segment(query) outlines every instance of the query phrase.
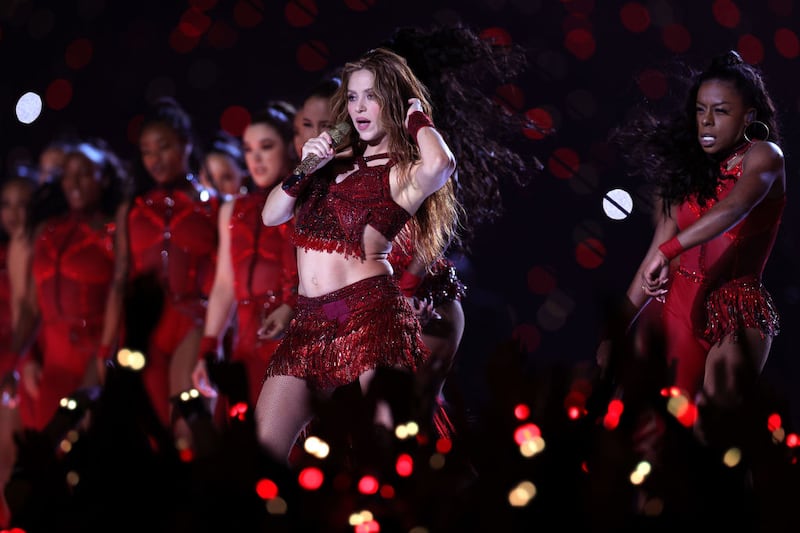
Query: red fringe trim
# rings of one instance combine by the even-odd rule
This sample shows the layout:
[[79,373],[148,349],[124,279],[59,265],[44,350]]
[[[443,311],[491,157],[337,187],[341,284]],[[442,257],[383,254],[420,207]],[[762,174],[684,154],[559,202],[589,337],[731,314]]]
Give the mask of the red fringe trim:
[[364,280],[317,298],[298,297],[297,314],[290,324],[286,335],[270,360],[265,376],[290,375],[306,380],[313,390],[327,390],[353,382],[366,371],[381,367],[404,367],[414,372],[430,354],[421,339],[419,322],[390,276],[378,276]]
[[738,340],[738,333],[747,328],[760,329],[762,336],[778,336],[780,329],[780,318],[771,296],[759,280],[750,278],[732,281],[710,293],[706,301],[706,308],[708,320],[705,336],[711,343],[718,343],[726,336],[733,335],[734,341]]
[[364,259],[365,255],[359,244],[338,240],[329,240],[309,235],[302,234],[295,231],[292,236],[291,241],[296,247],[318,251],[324,251],[330,253],[336,253],[357,258]]

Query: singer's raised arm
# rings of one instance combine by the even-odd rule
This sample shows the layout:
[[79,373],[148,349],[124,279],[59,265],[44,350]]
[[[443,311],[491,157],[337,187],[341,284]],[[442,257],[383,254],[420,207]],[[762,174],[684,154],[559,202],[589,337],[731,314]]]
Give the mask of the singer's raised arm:
[[416,140],[419,151],[420,159],[410,168],[410,178],[399,192],[397,201],[411,212],[415,212],[426,198],[443,187],[455,170],[456,166],[456,160],[451,150],[424,111],[420,100],[416,98],[410,98],[406,119],[406,126],[412,138]]

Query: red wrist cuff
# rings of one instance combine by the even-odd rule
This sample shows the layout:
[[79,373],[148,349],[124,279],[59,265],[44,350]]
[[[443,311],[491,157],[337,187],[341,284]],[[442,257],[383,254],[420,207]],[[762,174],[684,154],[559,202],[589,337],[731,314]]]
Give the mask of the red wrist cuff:
[[408,118],[408,122],[407,129],[409,134],[416,143],[419,130],[423,127],[435,127],[429,116],[421,111],[414,111]]
[[678,237],[674,237],[669,240],[663,243],[659,246],[659,250],[663,253],[668,260],[671,260],[680,255],[685,250],[677,238]]
[[217,354],[219,345],[217,337],[210,335],[202,337],[199,348],[198,359],[202,360],[207,353]]
[[407,270],[402,273],[402,274],[398,282],[398,285],[402,294],[407,297],[413,297],[422,281],[423,277],[418,276]]

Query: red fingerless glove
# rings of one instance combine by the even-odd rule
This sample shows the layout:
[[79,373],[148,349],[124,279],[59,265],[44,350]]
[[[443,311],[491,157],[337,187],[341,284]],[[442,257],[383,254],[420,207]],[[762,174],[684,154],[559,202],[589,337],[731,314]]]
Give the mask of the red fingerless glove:
[[202,337],[199,348],[198,357],[199,360],[204,360],[205,354],[211,353],[216,355],[218,352],[218,340],[216,336],[208,335]]
[[398,282],[398,285],[402,294],[407,297],[413,297],[415,294],[423,279],[423,277],[418,276],[407,270],[402,273],[402,274]]
[[663,243],[659,247],[659,249],[665,256],[670,261],[681,254],[685,250],[677,238],[678,237],[674,237],[669,240]]
[[421,111],[413,111],[408,118],[407,129],[409,134],[416,143],[419,130],[423,127],[435,127],[430,118],[430,117]]

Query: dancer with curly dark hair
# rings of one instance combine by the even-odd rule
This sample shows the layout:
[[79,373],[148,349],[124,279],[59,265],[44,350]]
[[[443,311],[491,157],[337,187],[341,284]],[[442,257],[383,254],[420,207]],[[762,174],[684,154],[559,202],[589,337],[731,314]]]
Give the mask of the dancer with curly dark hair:
[[753,394],[757,378],[766,363],[772,341],[779,331],[779,315],[761,277],[774,245],[786,201],[786,177],[775,108],[758,69],[745,63],[736,52],[729,52],[713,59],[707,69],[693,76],[683,110],[663,120],[648,112],[615,133],[632,173],[646,178],[657,187],[660,209],[652,243],[627,292],[623,324],[630,325],[652,298],[663,299],[663,335],[666,359],[671,375],[666,383],[682,393],[690,402],[697,402],[698,417],[694,427],[702,442],[718,447],[742,440],[740,415]]

